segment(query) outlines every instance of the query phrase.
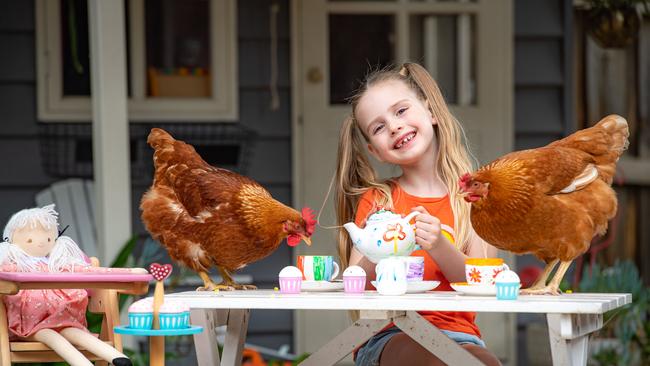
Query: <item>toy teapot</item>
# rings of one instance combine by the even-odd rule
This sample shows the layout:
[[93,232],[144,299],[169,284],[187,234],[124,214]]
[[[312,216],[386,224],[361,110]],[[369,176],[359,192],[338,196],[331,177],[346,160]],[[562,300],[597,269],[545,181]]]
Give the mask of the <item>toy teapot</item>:
[[381,259],[393,256],[408,256],[415,250],[415,235],[414,230],[409,222],[413,218],[420,213],[415,211],[403,218],[399,215],[387,210],[380,210],[371,215],[368,219],[364,229],[359,228],[354,222],[347,223],[343,225],[348,232],[355,247],[371,261],[377,264]]

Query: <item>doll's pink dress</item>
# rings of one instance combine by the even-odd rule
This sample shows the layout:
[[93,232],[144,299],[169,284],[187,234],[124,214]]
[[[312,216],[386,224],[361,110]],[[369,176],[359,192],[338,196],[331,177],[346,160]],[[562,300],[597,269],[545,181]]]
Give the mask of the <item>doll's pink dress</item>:
[[[68,327],[86,329],[86,310],[88,303],[88,292],[83,289],[41,289],[39,290],[21,290],[17,294],[4,296],[4,303],[7,311],[8,323],[11,338],[22,337],[28,337],[43,329],[52,329],[58,331]],[[75,266],[74,272],[128,272],[129,269]],[[44,261],[37,263],[38,272],[49,272],[47,265]],[[2,271],[16,271],[16,265],[2,265]]]

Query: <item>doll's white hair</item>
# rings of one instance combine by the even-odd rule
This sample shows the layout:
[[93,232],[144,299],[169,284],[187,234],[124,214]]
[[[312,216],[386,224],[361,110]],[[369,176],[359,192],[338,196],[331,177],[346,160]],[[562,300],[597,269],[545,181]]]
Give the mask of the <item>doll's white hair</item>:
[[[54,209],[55,205],[51,204],[40,208],[23,209],[12,216],[3,231],[3,241],[0,245],[0,264],[7,263],[16,264],[18,271],[23,272],[29,272],[38,271],[31,256],[18,246],[12,243],[14,230],[30,227],[35,229],[39,225],[46,229],[58,229],[58,214]],[[74,241],[74,240],[67,236],[59,236],[56,240],[55,244],[48,256],[48,268],[50,272],[72,271],[75,265],[84,266],[88,266],[87,257]]]
[[4,229],[3,234],[3,240],[11,242],[13,234],[16,229],[20,229],[28,227],[35,228],[39,225],[46,229],[58,228],[58,213],[54,210],[55,204],[50,204],[41,208],[35,207],[37,208],[24,209],[14,214],[10,219]]

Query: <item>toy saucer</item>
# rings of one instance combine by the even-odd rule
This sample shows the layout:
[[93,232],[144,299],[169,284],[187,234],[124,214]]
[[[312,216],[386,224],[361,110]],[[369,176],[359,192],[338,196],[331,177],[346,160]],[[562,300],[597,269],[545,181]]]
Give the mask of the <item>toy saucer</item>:
[[484,296],[496,296],[496,285],[470,285],[466,282],[456,282],[454,283],[450,283],[450,286],[456,291],[465,294],[469,295]]
[[335,282],[327,281],[315,281],[303,280],[301,286],[301,291],[312,292],[319,292],[334,291],[343,290],[344,286],[343,282],[339,281],[333,281]]
[[[440,281],[408,281],[407,284],[407,289],[406,293],[421,293],[435,289],[440,283]],[[371,281],[371,284],[376,287],[376,281]]]

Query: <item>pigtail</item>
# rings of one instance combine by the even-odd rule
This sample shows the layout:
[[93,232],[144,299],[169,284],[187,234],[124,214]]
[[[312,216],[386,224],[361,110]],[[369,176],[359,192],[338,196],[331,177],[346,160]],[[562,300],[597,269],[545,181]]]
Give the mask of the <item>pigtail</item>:
[[[337,168],[335,180],[336,184],[336,208],[338,231],[338,252],[341,262],[342,268],[347,268],[351,252],[352,242],[348,234],[342,227],[343,224],[354,220],[355,211],[360,198],[360,193],[354,188],[363,186],[361,183],[362,179],[360,171],[361,167],[369,165],[366,156],[360,149],[361,142],[355,127],[354,118],[350,116],[345,119],[341,129],[337,157]],[[371,167],[370,174],[375,175]]]
[[445,184],[449,192],[450,201],[454,215],[454,229],[456,233],[455,241],[457,248],[463,252],[467,251],[471,232],[470,211],[470,206],[460,198],[457,180],[465,173],[473,170],[466,144],[466,138],[463,128],[451,113],[437,84],[424,67],[414,63],[406,63],[399,72],[421,95],[428,105],[433,117],[437,120],[436,131],[438,143],[437,165],[440,177]]
[[81,250],[73,239],[67,236],[60,236],[57,240],[49,256],[48,267],[51,272],[61,272],[68,271],[73,272],[76,265],[84,267],[89,266],[85,253]]
[[34,261],[33,262],[33,257],[28,254],[18,246],[7,241],[3,241],[5,242],[0,243],[0,265],[11,264],[15,265],[18,272],[34,272],[39,270]]
[[341,225],[355,220],[355,214],[360,198],[367,190],[374,189],[379,192],[377,204],[388,208],[392,207],[391,190],[387,183],[377,181],[376,174],[365,152],[365,138],[357,126],[355,119],[351,115],[343,123],[340,134],[337,158],[337,169],[335,178],[336,186],[336,210],[338,230],[338,251],[342,267],[347,269],[352,246],[352,242],[347,232]]

